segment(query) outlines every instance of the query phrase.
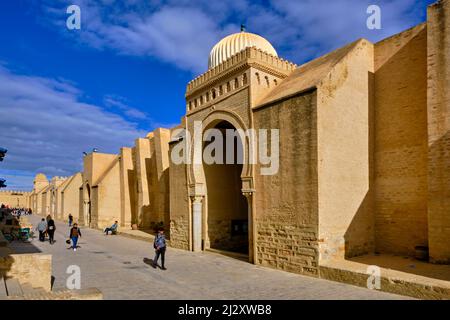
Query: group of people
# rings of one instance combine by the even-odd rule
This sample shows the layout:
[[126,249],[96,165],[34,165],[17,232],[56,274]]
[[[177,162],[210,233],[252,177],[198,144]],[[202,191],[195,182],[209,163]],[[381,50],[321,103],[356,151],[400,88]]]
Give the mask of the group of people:
[[8,218],[16,217],[17,217],[19,220],[22,215],[29,215],[33,214],[31,208],[11,208],[7,205],[3,204],[1,204],[0,209],[0,222],[4,220],[2,219],[8,220]]
[[39,232],[39,241],[44,242],[46,237],[46,235],[48,235],[50,244],[53,245],[54,241],[54,236],[56,229],[55,221],[54,221],[50,215],[45,219],[46,218],[42,218],[35,229]]
[[31,208],[13,208],[11,214],[19,218],[23,215],[24,216],[33,214]]
[[[39,232],[39,239],[41,242],[45,242],[46,235],[48,235],[50,244],[54,244],[54,235],[56,230],[56,226],[55,222],[50,215],[45,219],[43,217],[35,229]],[[69,238],[67,241],[68,244],[72,244],[70,248],[76,251],[79,237],[81,237],[81,231],[77,223],[73,223],[73,217],[70,213],[69,218],[69,227],[70,229],[69,234]]]
[[[153,244],[155,251],[155,256],[152,262],[152,267],[155,268],[158,266],[158,262],[161,257],[161,269],[166,271],[165,264],[165,255],[167,246],[166,244],[166,240],[163,228],[159,228],[155,237]],[[54,235],[56,230],[56,226],[55,222],[50,215],[46,218],[42,218],[37,227],[36,230],[39,231],[39,240],[44,243],[47,234],[48,235],[50,244],[54,244]],[[79,238],[81,237],[81,231],[77,223],[74,223],[73,217],[70,213],[68,217],[69,231],[69,238],[66,242],[68,244],[72,244],[70,248],[74,251],[76,251]],[[113,233],[117,232],[118,228],[118,221],[115,221],[114,224],[109,227],[104,229],[104,232],[107,236],[110,232]]]

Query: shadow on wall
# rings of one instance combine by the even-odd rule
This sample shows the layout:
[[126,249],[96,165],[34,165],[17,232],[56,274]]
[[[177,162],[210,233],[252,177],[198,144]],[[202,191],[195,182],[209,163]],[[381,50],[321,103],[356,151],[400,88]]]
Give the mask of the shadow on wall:
[[169,177],[169,168],[163,171],[159,178],[157,174],[156,153],[154,152],[150,158],[145,159],[148,196],[149,204],[141,207],[137,209],[136,220],[140,230],[154,235],[155,232],[153,227],[160,224],[162,221],[162,226],[165,230],[166,238],[170,240],[170,213],[169,204],[170,200]]
[[[450,281],[450,265],[437,265],[421,259],[420,260],[413,256],[408,254],[396,253],[396,249],[391,250],[384,248],[383,252],[378,252],[375,246],[376,234],[376,228],[381,228],[384,226],[377,226],[369,223],[374,217],[375,210],[371,210],[371,199],[369,191],[364,198],[359,209],[350,224],[344,236],[345,242],[345,260],[367,265],[367,267],[373,265],[384,268],[435,279]],[[444,239],[438,243],[444,248],[449,242]],[[438,236],[442,236],[444,232],[436,231]],[[450,239],[450,235],[446,234],[447,239]],[[433,262],[431,255],[429,260]],[[438,152],[440,147],[436,146]],[[449,162],[447,161],[447,167]]]
[[136,192],[136,185],[135,170],[128,170],[127,173],[128,182],[128,186],[130,202],[131,220],[131,225],[135,224],[137,225],[139,221],[138,218],[137,209],[135,205],[132,204],[136,204],[136,196],[135,198]]
[[374,213],[371,196],[371,191],[369,190],[366,194],[344,235],[345,245],[345,257],[346,259],[367,254],[374,253],[375,247]]
[[369,120],[368,144],[369,164],[369,188],[361,202],[358,209],[354,215],[344,235],[345,245],[345,251],[344,255],[346,259],[349,258],[366,254],[373,253],[375,249],[375,208],[373,200],[374,180],[374,170],[375,138],[374,134],[375,120],[375,111],[374,90],[375,74],[371,72],[368,73],[369,103],[369,108],[368,112]]
[[166,238],[170,240],[170,184],[169,186],[170,179],[169,172],[170,168],[168,168],[163,172],[162,176],[161,180],[162,180],[164,184],[164,188],[160,191],[164,197],[164,201],[163,203],[164,207],[162,208],[163,212],[162,220],[164,224],[165,234],[166,234]]
[[[450,281],[450,273],[448,268],[450,263],[450,221],[448,217],[450,181],[450,134],[449,130],[430,146],[419,151],[418,156],[427,157],[429,162],[416,163],[410,153],[400,152],[396,157],[411,158],[407,163],[410,176],[401,176],[415,180],[409,184],[405,182],[385,184],[382,192],[392,195],[394,201],[400,201],[393,196],[397,193],[413,194],[410,190],[414,191],[417,184],[423,176],[428,177],[427,188],[420,188],[424,192],[418,194],[416,198],[404,198],[405,203],[396,204],[398,208],[393,207],[384,207],[384,202],[378,203],[375,192],[375,184],[377,165],[381,165],[386,162],[375,163],[374,158],[377,154],[375,149],[376,143],[374,132],[375,122],[374,103],[371,103],[369,134],[370,175],[369,190],[360,205],[345,233],[345,259],[368,265],[376,265],[381,267],[436,279]],[[419,132],[411,126],[407,127],[414,131],[406,131],[406,135],[410,134],[422,140],[416,142],[427,145],[426,118],[425,116]],[[415,258],[414,248],[419,245],[430,246],[430,252],[429,261]],[[405,54],[401,49],[384,65],[395,67],[395,59],[397,55],[401,59]],[[385,120],[384,127],[389,129],[395,119]],[[423,108],[420,112],[426,112],[426,104],[417,108]],[[412,172],[417,163],[420,172]],[[418,220],[424,221],[425,225],[417,226]],[[402,219],[410,219],[405,227]],[[392,217],[382,215],[386,213],[392,213]],[[383,67],[376,72],[384,72]],[[440,266],[432,263],[448,264]],[[413,228],[409,228],[407,224],[412,224]],[[399,241],[400,237],[408,241]],[[413,213],[408,205],[413,206]],[[370,81],[375,80],[371,74]],[[398,175],[405,173],[399,172],[394,172]],[[412,213],[419,216],[410,217]],[[369,95],[374,98],[373,91]],[[376,88],[370,84],[369,88]]]

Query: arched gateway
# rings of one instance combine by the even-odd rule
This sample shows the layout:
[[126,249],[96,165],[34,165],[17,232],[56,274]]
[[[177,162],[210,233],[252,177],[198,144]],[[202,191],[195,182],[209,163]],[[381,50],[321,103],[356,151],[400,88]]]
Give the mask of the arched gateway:
[[[193,147],[187,167],[187,180],[189,199],[189,218],[175,214],[177,205],[180,209],[185,208],[173,197],[172,231],[176,235],[176,229],[188,230],[187,237],[178,236],[173,242],[186,246],[184,239],[188,239],[187,247],[194,251],[212,249],[235,252],[247,255],[250,262],[256,262],[255,227],[255,198],[257,192],[255,188],[253,135],[255,126],[252,109],[261,98],[268,92],[267,88],[257,81],[256,77],[265,77],[272,83],[277,83],[288,76],[297,67],[288,61],[280,59],[272,45],[265,39],[257,35],[243,31],[229,36],[215,45],[210,54],[208,71],[188,84],[186,94],[186,105],[187,113],[183,127],[189,134],[185,136]],[[227,164],[212,164],[202,159],[202,152],[215,142],[207,140],[204,144],[203,134],[213,128],[224,131],[229,130],[237,130],[236,140],[240,145],[230,149],[222,150],[224,159],[234,151],[240,151],[242,158],[239,163]]]
[[[241,118],[235,113],[223,110],[211,111],[202,121],[197,121],[201,126],[201,135],[192,137],[192,146],[191,163],[189,167],[190,177],[189,181],[192,207],[192,238],[194,251],[213,249],[228,252],[233,252],[248,256],[249,261],[253,261],[253,236],[252,232],[253,220],[251,212],[253,190],[249,188],[252,184],[252,169],[249,159],[249,139],[245,134],[248,130]],[[195,159],[195,147],[200,143],[201,162]]]

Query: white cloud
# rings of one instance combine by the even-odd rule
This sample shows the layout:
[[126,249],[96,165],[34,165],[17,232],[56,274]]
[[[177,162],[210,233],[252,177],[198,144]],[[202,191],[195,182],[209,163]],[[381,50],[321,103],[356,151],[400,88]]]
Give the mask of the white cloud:
[[[248,30],[262,35],[272,42],[283,57],[290,59],[297,63],[303,62],[307,58],[318,56],[362,37],[377,41],[419,23],[426,8],[424,1],[419,4],[413,0],[333,0],[304,0],[300,1],[284,0],[267,1],[263,4],[246,0],[224,1],[190,0],[112,1],[93,1],[80,0],[67,2],[79,4],[82,11],[82,31],[69,33],[62,27],[65,35],[76,38],[83,43],[98,49],[112,49],[121,54],[154,57],[162,61],[173,64],[182,69],[200,73],[206,70],[209,51],[216,42],[229,33],[237,32],[241,22],[248,24]],[[378,4],[382,10],[382,30],[368,30],[366,26],[367,7],[372,4]],[[63,25],[65,14],[64,10],[55,8],[54,2],[47,0],[45,8],[56,24]]]
[[[213,45],[228,32],[230,26],[226,25],[222,28],[219,24],[217,8],[206,1],[200,6],[189,1],[182,1],[161,5],[151,6],[152,2],[126,3],[111,5],[105,5],[96,1],[81,1],[70,1],[80,5],[82,21],[81,30],[76,32],[67,32],[62,23],[66,17],[64,7],[60,5],[56,7],[53,2],[47,2],[45,8],[47,15],[53,19],[53,27],[57,26],[64,35],[75,38],[83,43],[100,50],[107,49],[112,49],[121,54],[137,56],[151,56],[156,57],[162,61],[174,64],[180,68],[197,72],[204,72],[207,66],[208,54]],[[234,6],[221,4],[225,12]],[[215,8],[214,14],[210,14],[209,9]]]
[[32,189],[33,181],[36,173],[19,170],[8,170],[0,169],[0,178],[6,179],[7,190],[11,190],[30,191]]
[[115,95],[108,95],[104,97],[104,102],[105,106],[119,111],[126,115],[128,117],[133,119],[144,120],[149,120],[149,116],[144,112],[138,109],[132,107],[127,104],[127,100],[126,98]]
[[[69,175],[81,170],[82,156],[83,151],[89,151],[96,147],[100,152],[117,153],[120,147],[132,145],[135,139],[148,133],[138,129],[136,124],[132,123],[121,117],[98,106],[82,102],[81,93],[77,88],[65,81],[16,74],[4,67],[0,66],[0,112],[1,126],[0,145],[8,149],[8,153],[1,165],[1,170],[19,170],[32,173],[43,172],[49,176],[60,175]],[[19,184],[14,179],[6,184]]]
[[[205,71],[210,48],[225,35],[237,31],[240,23],[247,23],[248,31],[260,34],[273,43],[280,55],[299,64],[308,58],[318,56],[361,37],[377,41],[419,23],[425,11],[425,4],[410,0],[375,1],[369,0],[337,0],[333,1],[305,0],[300,1],[280,0],[266,1],[264,5],[244,0],[227,1],[155,0],[144,1],[134,0],[123,1],[103,0],[71,0],[57,4],[50,0],[43,0],[44,13],[39,15],[39,20],[46,20],[64,36],[98,50],[113,50],[120,54],[155,58],[183,69],[198,73]],[[169,126],[153,122],[146,113],[133,106],[124,98],[111,95],[104,97],[104,103],[107,109],[82,102],[83,94],[73,83],[64,79],[53,79],[15,74],[0,65],[0,118],[2,122],[0,145],[9,149],[7,157],[1,165],[1,170],[21,170],[28,173],[42,170],[49,175],[67,175],[81,169],[81,153],[96,147],[102,152],[117,152],[119,147],[132,144],[134,139],[147,133],[139,130],[137,124],[127,120],[145,120],[150,127]],[[78,4],[81,8],[82,20],[81,31],[68,31],[65,26],[66,13],[65,8],[70,4]],[[382,10],[382,30],[375,31],[366,29],[367,9],[368,4],[378,4]]]
[[[317,57],[360,38],[366,38],[371,41],[376,42],[413,26],[421,22],[421,15],[427,9],[425,4],[418,5],[414,0],[375,1],[371,0],[340,0],[328,1],[306,0],[299,1],[281,0],[272,1],[272,8],[260,7],[255,8],[255,14],[250,20],[250,28],[257,30],[265,30],[267,36],[277,49],[281,49],[286,58],[299,62],[311,57]],[[382,30],[369,30],[365,24],[369,15],[366,10],[370,4],[376,4],[380,6],[381,12]]]

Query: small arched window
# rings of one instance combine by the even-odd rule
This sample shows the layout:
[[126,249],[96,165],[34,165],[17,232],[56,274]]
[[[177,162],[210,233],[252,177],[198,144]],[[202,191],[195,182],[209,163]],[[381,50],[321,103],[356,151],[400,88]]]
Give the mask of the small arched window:
[[274,79],[274,85],[277,86],[278,84],[277,79]]
[[219,87],[219,96],[223,95],[223,87],[221,84]]
[[268,89],[270,86],[270,84],[268,76],[265,77],[266,82]]
[[260,85],[261,84],[260,77],[259,73],[255,73],[258,85]]
[[206,103],[208,103],[210,99],[210,95],[209,92],[206,92],[206,96],[205,94],[206,99]]
[[229,92],[231,91],[231,84],[229,81],[227,84],[227,90],[226,88],[227,92]]
[[212,93],[212,99],[215,99],[216,97],[216,91],[214,88],[211,93]]
[[245,72],[243,75],[243,84],[244,86],[247,85],[247,81],[248,83],[247,79],[247,75]]
[[234,86],[235,90],[237,88],[239,88],[239,82],[237,78],[234,80]]

